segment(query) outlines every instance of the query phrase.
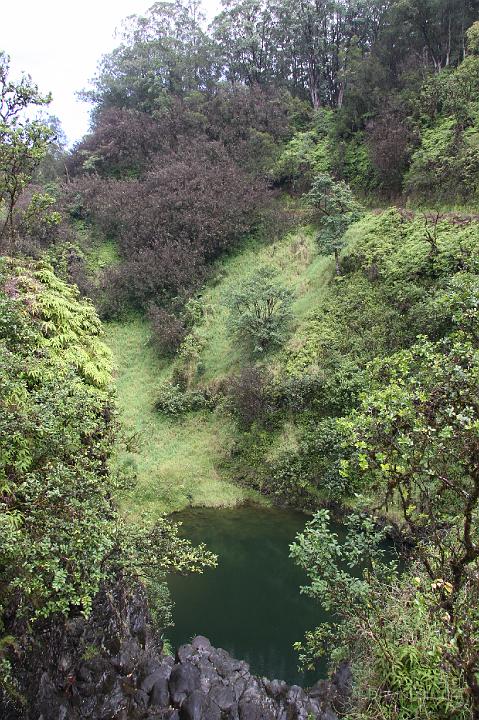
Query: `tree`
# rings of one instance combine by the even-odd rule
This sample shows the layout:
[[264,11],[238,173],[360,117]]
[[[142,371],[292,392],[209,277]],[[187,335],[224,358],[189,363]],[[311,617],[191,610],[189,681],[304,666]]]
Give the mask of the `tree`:
[[430,586],[417,568],[399,575],[393,549],[387,543],[384,527],[380,530],[369,514],[353,514],[346,519],[343,538],[331,529],[329,512],[324,510],[317,513],[291,547],[291,555],[304,570],[311,582],[301,590],[319,602],[329,613],[332,620],[306,633],[304,642],[295,645],[303,665],[313,671],[319,656],[329,649],[335,667],[346,660],[352,663],[353,686],[351,697],[343,699],[338,709],[349,717],[364,720],[415,720],[419,718],[433,718],[439,720],[471,720],[470,706],[461,672],[451,668],[444,660],[450,642],[436,605],[437,589],[441,584]]
[[360,218],[362,210],[361,206],[355,199],[348,185],[343,181],[336,182],[328,173],[320,173],[313,180],[311,189],[305,198],[306,205],[310,210],[313,219],[320,222],[321,226],[318,238],[319,249],[326,254],[334,254],[336,265],[336,273],[340,275],[339,254],[344,244],[343,238],[348,226]]
[[401,530],[414,544],[414,555],[435,593],[429,610],[442,624],[448,643],[444,650],[444,659],[455,672],[463,675],[475,718],[479,717],[479,618],[473,609],[479,600],[477,582],[479,567],[479,540],[476,523],[479,506],[479,401],[477,395],[479,372],[479,354],[464,336],[459,335],[457,340],[447,340],[436,344],[423,340],[412,348],[377,363],[372,370],[372,382],[359,410],[345,424],[351,431],[356,452],[354,461],[345,464],[344,472],[352,472],[367,482],[369,492],[374,491],[383,510],[394,507],[401,519]]
[[123,261],[120,267],[112,269],[110,279],[126,298],[137,306],[145,308],[151,303],[168,303],[186,298],[204,277],[206,265],[235,244],[251,227],[255,218],[256,209],[264,196],[263,188],[235,164],[228,156],[222,144],[193,138],[184,141],[178,149],[153,157],[149,170],[140,180],[101,180],[95,175],[71,184],[66,190],[73,199],[81,197],[84,210],[104,232],[117,237],[119,253]]
[[[397,708],[400,718],[414,718],[436,713],[438,718],[479,717],[479,624],[478,605],[479,540],[477,524],[479,505],[479,402],[477,394],[479,354],[462,330],[455,337],[434,344],[424,338],[410,349],[372,363],[359,409],[338,423],[352,455],[342,461],[341,472],[369,508],[369,515],[350,517],[344,546],[329,528],[329,515],[322,510],[292,547],[292,554],[308,573],[312,584],[305,590],[333,612],[335,625],[309,633],[302,651],[305,661],[311,663],[327,642],[341,646],[356,659],[359,674],[378,684],[369,690],[367,705],[373,718],[384,716],[378,709]],[[401,581],[384,551],[384,531],[379,532],[374,519],[376,513],[389,518],[399,536],[412,547],[412,560]]]
[[272,78],[274,70],[274,46],[272,42],[271,31],[273,23],[272,13],[268,3],[264,4],[249,0],[240,0],[240,2],[228,2],[224,11],[214,19],[213,29],[218,59],[229,81],[234,85],[241,82],[251,85],[258,83],[265,83]]
[[424,54],[436,73],[451,65],[455,65],[465,57],[465,31],[477,16],[478,5],[477,0],[414,0],[404,0],[392,9],[392,19],[395,24],[403,23],[405,27],[410,33],[409,44],[411,49]]
[[263,267],[243,282],[240,287],[233,291],[228,301],[228,306],[230,310],[230,327],[239,340],[254,353],[261,353],[282,343],[289,325],[291,314],[292,294],[289,290],[278,283],[273,268]]
[[31,179],[36,168],[45,156],[49,145],[54,137],[53,128],[39,120],[28,119],[25,114],[31,106],[41,107],[49,104],[52,96],[41,94],[29,76],[24,76],[16,83],[8,78],[10,61],[7,55],[1,51],[0,56],[0,204],[3,216],[0,231],[0,241],[8,235],[12,240],[14,233],[13,217],[16,204],[22,192]]
[[99,67],[99,71],[93,82],[95,89],[84,91],[81,95],[94,103],[99,111],[113,107],[136,110],[148,113],[160,113],[167,108],[172,96],[180,97],[191,92],[205,89],[211,84],[212,62],[211,43],[202,29],[204,20],[198,0],[174,0],[174,2],[155,2],[144,16],[131,15],[123,26],[123,42],[109,54],[103,57]]

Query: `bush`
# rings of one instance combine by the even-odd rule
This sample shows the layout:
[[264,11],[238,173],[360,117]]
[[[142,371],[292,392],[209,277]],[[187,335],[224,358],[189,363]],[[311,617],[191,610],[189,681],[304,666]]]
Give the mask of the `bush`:
[[426,200],[433,194],[441,200],[463,202],[469,199],[477,199],[479,188],[477,179],[479,171],[479,152],[478,145],[479,131],[477,127],[472,127],[461,134],[455,117],[450,116],[438,119],[432,127],[423,130],[420,147],[413,154],[410,168],[405,177],[405,190],[419,199]]
[[183,389],[179,386],[170,382],[165,382],[161,387],[155,404],[155,408],[164,414],[170,416],[179,416],[191,412],[214,408],[218,401],[218,393],[205,389],[191,390]]
[[248,278],[231,295],[228,302],[230,313],[229,323],[232,330],[242,344],[253,354],[260,354],[283,343],[291,320],[292,293],[277,282],[274,271],[268,267],[264,267]]
[[267,379],[263,371],[253,366],[247,366],[236,376],[229,380],[226,391],[229,407],[242,427],[249,428],[255,423],[261,424],[270,416],[273,409]]
[[207,265],[233,246],[255,225],[257,209],[265,197],[264,185],[250,177],[232,161],[221,143],[198,138],[190,139],[183,138],[175,149],[149,158],[148,169],[139,179],[104,179],[94,176],[77,179],[66,188],[66,204],[76,216],[89,219],[107,236],[117,239],[121,265],[114,273],[116,292],[135,306],[145,309],[151,303],[166,305],[179,298],[184,301],[200,285],[206,274]]
[[[93,599],[102,585],[120,576],[124,585],[141,580],[151,587],[164,587],[165,576],[173,571],[199,570],[214,563],[214,557],[179,537],[177,525],[161,517],[155,522],[123,522],[112,499],[125,487],[126,475],[112,471],[111,462],[117,430],[117,414],[112,391],[111,355],[101,340],[101,325],[92,306],[79,298],[77,290],[58,279],[47,265],[2,259],[0,266],[0,634],[5,637],[19,633],[27,648],[33,622],[55,618],[57,628],[63,617],[89,614]],[[0,687],[11,685],[5,653],[16,654],[15,642],[0,644]],[[156,615],[167,617],[161,608]],[[49,624],[41,632],[48,632]]]
[[319,501],[341,501],[349,492],[348,482],[341,474],[341,461],[346,455],[343,447],[344,435],[335,419],[327,418],[318,422],[315,420],[307,422],[299,431],[299,435],[295,447],[283,451],[272,461],[268,483],[272,493],[284,500],[297,506],[315,508]]
[[305,202],[310,211],[312,219],[321,225],[318,240],[320,251],[327,255],[334,254],[336,262],[336,270],[339,275],[339,253],[344,245],[344,235],[348,227],[361,216],[362,208],[355,199],[348,185],[344,181],[336,182],[328,173],[320,173],[314,177],[311,189],[305,198]]
[[148,315],[151,325],[151,341],[160,354],[169,356],[174,355],[183,341],[186,335],[186,329],[183,322],[173,314],[155,305],[150,305]]

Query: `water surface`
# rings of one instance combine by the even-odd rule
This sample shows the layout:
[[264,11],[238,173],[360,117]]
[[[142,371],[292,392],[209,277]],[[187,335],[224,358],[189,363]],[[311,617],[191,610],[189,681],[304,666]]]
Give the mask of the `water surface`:
[[196,543],[205,542],[210,549],[219,555],[218,567],[201,575],[170,578],[170,588],[175,606],[173,611],[175,626],[168,634],[175,647],[188,641],[197,634],[206,635],[215,646],[224,648],[235,657],[246,660],[255,674],[285,680],[289,683],[310,685],[325,674],[324,666],[319,668],[317,673],[301,674],[297,668],[297,655],[292,646],[294,642],[302,639],[305,631],[313,628],[325,618],[318,604],[300,593],[300,586],[306,584],[307,578],[289,557],[289,547],[298,532],[302,530],[309,517],[295,511],[253,507],[243,507],[232,509],[191,509],[175,515],[174,519],[183,522],[182,534]]

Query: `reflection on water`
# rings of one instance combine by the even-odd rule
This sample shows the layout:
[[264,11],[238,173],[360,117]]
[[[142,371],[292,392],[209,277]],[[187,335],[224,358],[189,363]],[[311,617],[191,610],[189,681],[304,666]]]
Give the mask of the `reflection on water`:
[[297,532],[302,530],[307,519],[305,515],[294,511],[251,507],[233,509],[191,509],[173,516],[183,523],[183,534],[196,543],[204,541],[210,549],[219,555],[219,567],[200,576],[172,577],[169,583],[175,605],[174,613],[175,627],[167,633],[175,647],[190,640],[196,634],[206,635],[215,646],[223,647],[235,657],[246,660],[255,674],[285,680],[289,683],[309,685],[325,675],[325,667],[319,667],[317,673],[300,674],[297,668],[297,656],[291,645],[296,641],[302,639],[305,631],[314,627],[325,618],[318,605],[300,593],[300,586],[306,583],[306,577],[289,558],[289,547]]

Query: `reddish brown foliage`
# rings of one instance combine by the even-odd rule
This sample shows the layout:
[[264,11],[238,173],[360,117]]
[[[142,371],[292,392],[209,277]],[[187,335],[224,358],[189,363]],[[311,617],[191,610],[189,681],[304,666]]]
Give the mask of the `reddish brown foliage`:
[[110,272],[108,280],[122,296],[144,308],[152,302],[166,303],[177,297],[186,298],[204,278],[207,264],[234,245],[255,223],[255,211],[264,202],[265,188],[236,165],[220,143],[185,139],[177,150],[166,152],[153,158],[148,172],[139,180],[124,180],[102,179],[96,175],[75,180],[66,188],[67,204],[71,212],[79,217],[89,217],[106,235],[115,237],[123,261],[121,267]]

